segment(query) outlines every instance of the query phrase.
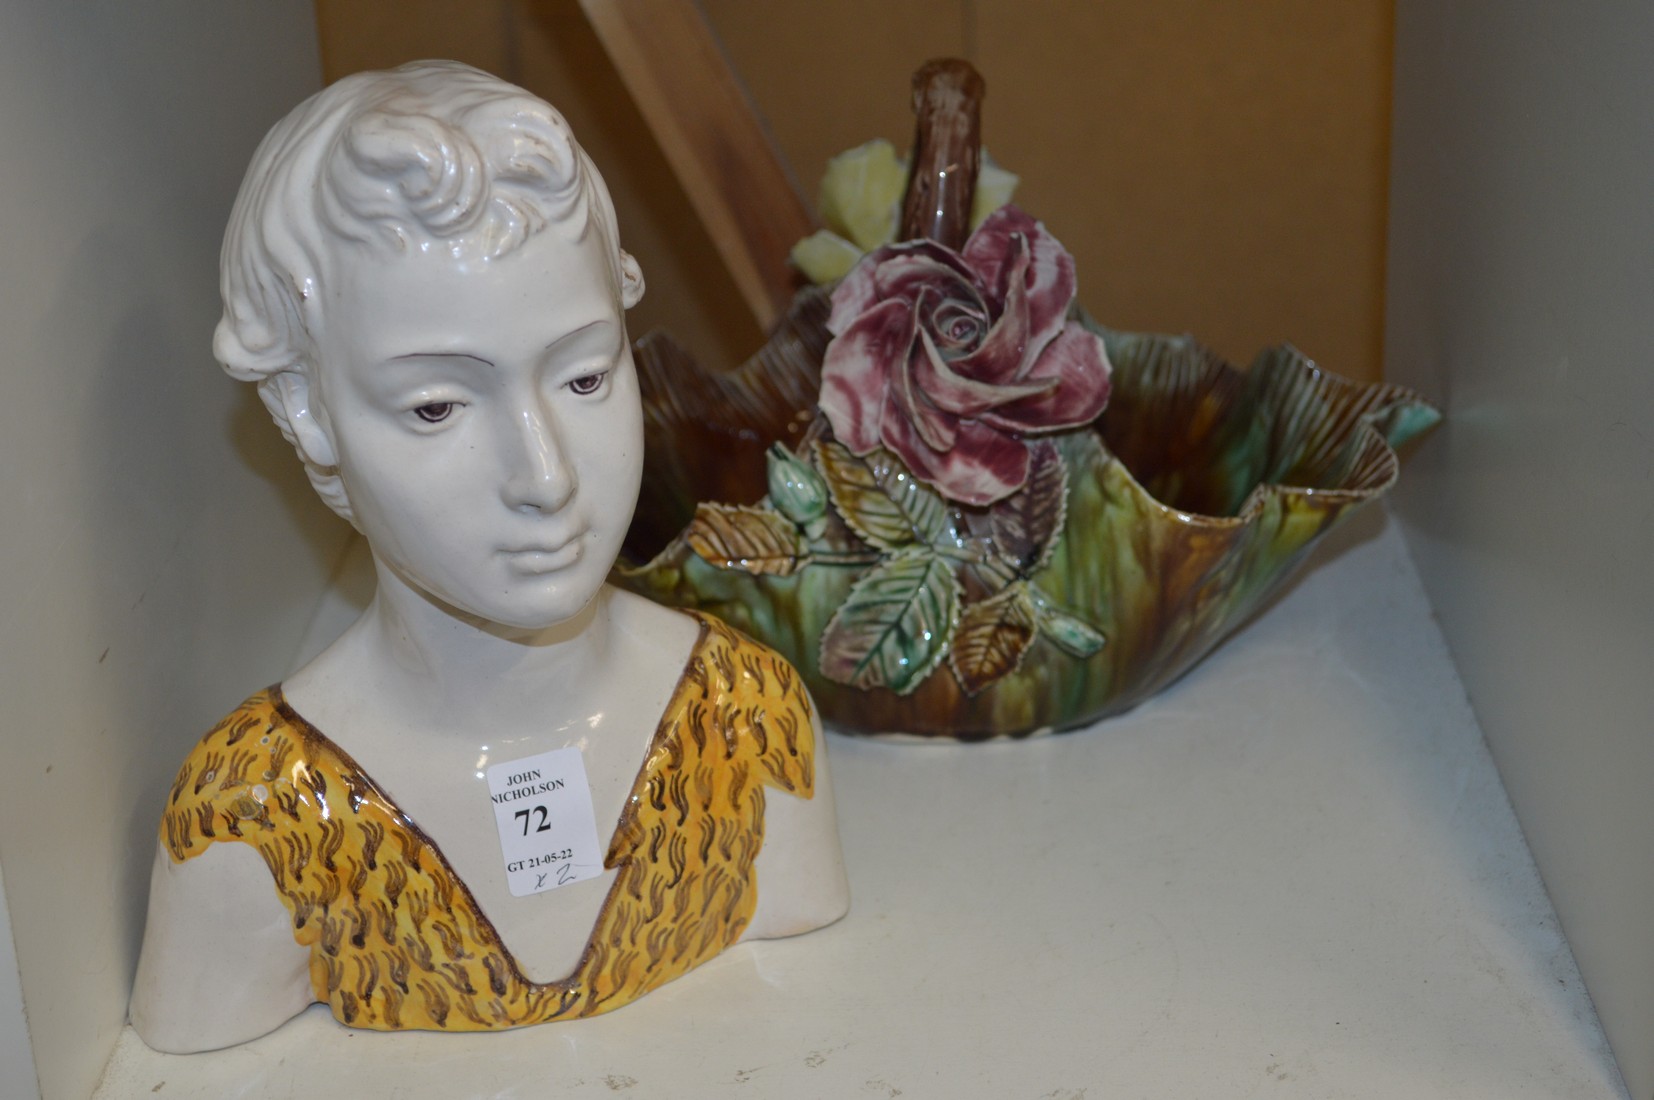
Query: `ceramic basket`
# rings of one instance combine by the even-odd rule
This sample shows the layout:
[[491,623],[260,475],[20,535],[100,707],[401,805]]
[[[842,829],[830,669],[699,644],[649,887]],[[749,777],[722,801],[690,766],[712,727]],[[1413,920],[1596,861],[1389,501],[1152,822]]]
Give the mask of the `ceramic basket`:
[[[1398,445],[1439,419],[1435,410],[1401,387],[1353,384],[1324,372],[1288,346],[1268,351],[1242,373],[1188,338],[1120,333],[1095,325],[1074,306],[1074,261],[1041,224],[978,186],[980,77],[966,62],[933,61],[914,77],[917,132],[910,166],[870,145],[836,160],[841,188],[822,214],[865,252],[834,291],[804,290],[758,354],[732,372],[708,372],[663,335],[637,345],[648,435],[644,489],[617,582],[663,603],[710,612],[782,652],[804,675],[828,722],[844,730],[973,740],[1069,728],[1130,708],[1182,675],[1263,603],[1324,533],[1395,483]],[[824,230],[813,239],[828,256],[853,244]]]
[[[708,611],[782,652],[802,671],[828,722],[844,730],[977,740],[1069,728],[1126,710],[1178,679],[1276,591],[1321,535],[1389,489],[1399,473],[1395,447],[1436,422],[1437,410],[1403,387],[1352,383],[1325,372],[1288,346],[1267,351],[1243,373],[1187,337],[1121,333],[1085,322],[1104,338],[1113,367],[1113,394],[1095,425],[1051,437],[1068,467],[1060,535],[1029,579],[1050,602],[1102,634],[1103,645],[1084,658],[1043,634],[1030,640],[1014,669],[975,691],[944,661],[906,691],[843,684],[823,673],[821,643],[830,621],[871,567],[854,561],[805,561],[787,575],[758,572],[697,553],[688,534],[700,503],[758,504],[767,496],[769,449],[777,442],[796,455],[820,444],[824,429],[816,410],[829,306],[825,292],[801,292],[786,319],[758,355],[730,373],[707,372],[665,336],[648,336],[638,346],[649,442],[642,498],[630,537],[634,564],[616,569],[618,583],[666,604]],[[954,508],[950,524],[959,533],[982,525],[972,509]]]

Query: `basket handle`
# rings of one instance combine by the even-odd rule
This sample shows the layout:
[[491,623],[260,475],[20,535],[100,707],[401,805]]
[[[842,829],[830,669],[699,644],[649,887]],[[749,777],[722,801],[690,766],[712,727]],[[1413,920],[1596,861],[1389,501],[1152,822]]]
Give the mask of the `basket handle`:
[[970,217],[980,158],[980,108],[986,82],[969,62],[959,59],[938,59],[927,62],[913,76],[913,107],[916,117],[913,167],[902,205],[899,240],[928,238],[956,251],[963,246],[970,232]]

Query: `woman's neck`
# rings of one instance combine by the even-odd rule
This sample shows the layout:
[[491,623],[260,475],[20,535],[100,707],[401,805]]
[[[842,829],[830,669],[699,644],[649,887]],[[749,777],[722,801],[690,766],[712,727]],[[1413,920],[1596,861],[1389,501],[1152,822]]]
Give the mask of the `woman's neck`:
[[611,590],[605,586],[575,617],[541,630],[515,629],[482,620],[436,601],[376,559],[377,591],[367,610],[343,636],[296,679],[348,676],[382,706],[446,728],[467,728],[482,720],[494,725],[553,709],[578,708],[586,687],[603,681],[602,671],[611,666],[615,637],[610,612]]

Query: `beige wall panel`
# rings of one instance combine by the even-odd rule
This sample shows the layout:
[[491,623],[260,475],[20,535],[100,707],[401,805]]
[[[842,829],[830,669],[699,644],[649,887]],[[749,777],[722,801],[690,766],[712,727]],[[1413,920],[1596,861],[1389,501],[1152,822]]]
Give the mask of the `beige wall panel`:
[[748,0],[702,0],[702,7],[720,37],[735,69],[741,75],[813,207],[822,166],[830,156],[876,137],[885,137],[906,150],[914,130],[908,92],[912,73],[926,58],[966,54],[964,4],[959,0],[832,0],[828,4],[789,0],[755,5]]
[[325,81],[329,83],[352,72],[389,67],[410,60],[441,58],[459,60],[502,75],[511,62],[510,40],[507,31],[511,16],[509,0],[470,0],[458,4],[445,0],[316,0],[317,27]]
[[585,147],[600,167],[615,201],[625,247],[640,260],[649,287],[643,301],[631,311],[628,321],[633,337],[663,327],[711,363],[734,363],[753,352],[763,339],[736,286],[578,5],[567,0],[543,0],[515,4],[516,79],[562,109]]
[[[1081,258],[1081,301],[1101,318],[1119,327],[1192,332],[1242,362],[1266,344],[1289,339],[1334,371],[1376,378],[1380,361],[1391,0],[1038,0],[770,0],[701,0],[703,8],[811,200],[826,157],[876,136],[910,143],[909,75],[924,58],[970,56],[990,81],[983,134],[991,151],[1026,180],[1021,198]],[[566,0],[504,0],[464,5],[356,0],[317,0],[328,76],[428,55],[456,56],[520,81],[563,108],[614,189],[627,245],[644,261],[652,292],[633,316],[634,333],[664,324],[714,361],[733,361],[757,343],[734,288],[576,5]]]
[[1100,319],[1122,328],[1193,332],[1230,358],[1245,362],[1264,345],[1290,340],[1331,370],[1373,379],[1379,374],[1391,12],[1388,0],[1279,0],[1022,3],[980,0],[977,32],[978,63],[990,81],[987,129],[997,156],[1025,177],[1024,205],[1040,214],[1080,260],[1081,299]]
[[520,84],[549,100],[566,116],[580,141],[600,166],[614,198],[625,247],[640,259],[649,288],[643,301],[628,317],[633,336],[664,327],[711,363],[734,362],[755,350],[762,336],[578,5],[571,0],[494,0],[464,4],[378,0],[316,0],[326,77],[330,81],[354,71],[382,68],[421,58],[448,57],[474,64]]
[[1391,0],[1131,0],[915,0],[824,3],[705,0],[704,6],[811,196],[825,156],[878,135],[907,146],[912,126],[907,99],[908,75],[925,57],[963,52],[988,79],[983,138],[995,157],[1025,179],[1020,197],[1080,258],[1081,300],[1101,318],[1119,327],[1194,332],[1229,356],[1246,361],[1265,344],[1291,340],[1334,371],[1377,378],[1380,358]]

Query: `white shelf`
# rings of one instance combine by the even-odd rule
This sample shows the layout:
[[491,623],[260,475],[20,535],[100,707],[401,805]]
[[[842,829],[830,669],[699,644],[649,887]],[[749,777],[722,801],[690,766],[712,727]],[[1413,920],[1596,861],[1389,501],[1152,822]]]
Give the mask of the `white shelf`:
[[685,978],[610,1016],[490,1036],[352,1033],[316,1007],[265,1039],[232,1050],[182,1057],[153,1054],[128,1029],[110,1064],[98,1098],[379,1097],[967,1097],[1068,1100],[1128,1097],[1498,1098],[1502,1100],[1624,1097],[1621,1082],[1398,531],[1376,510],[1353,526],[1289,594],[1172,689],[1131,714],[1083,732],[1016,744],[916,746],[830,738],[854,908],[839,925],[799,939],[740,946]]

